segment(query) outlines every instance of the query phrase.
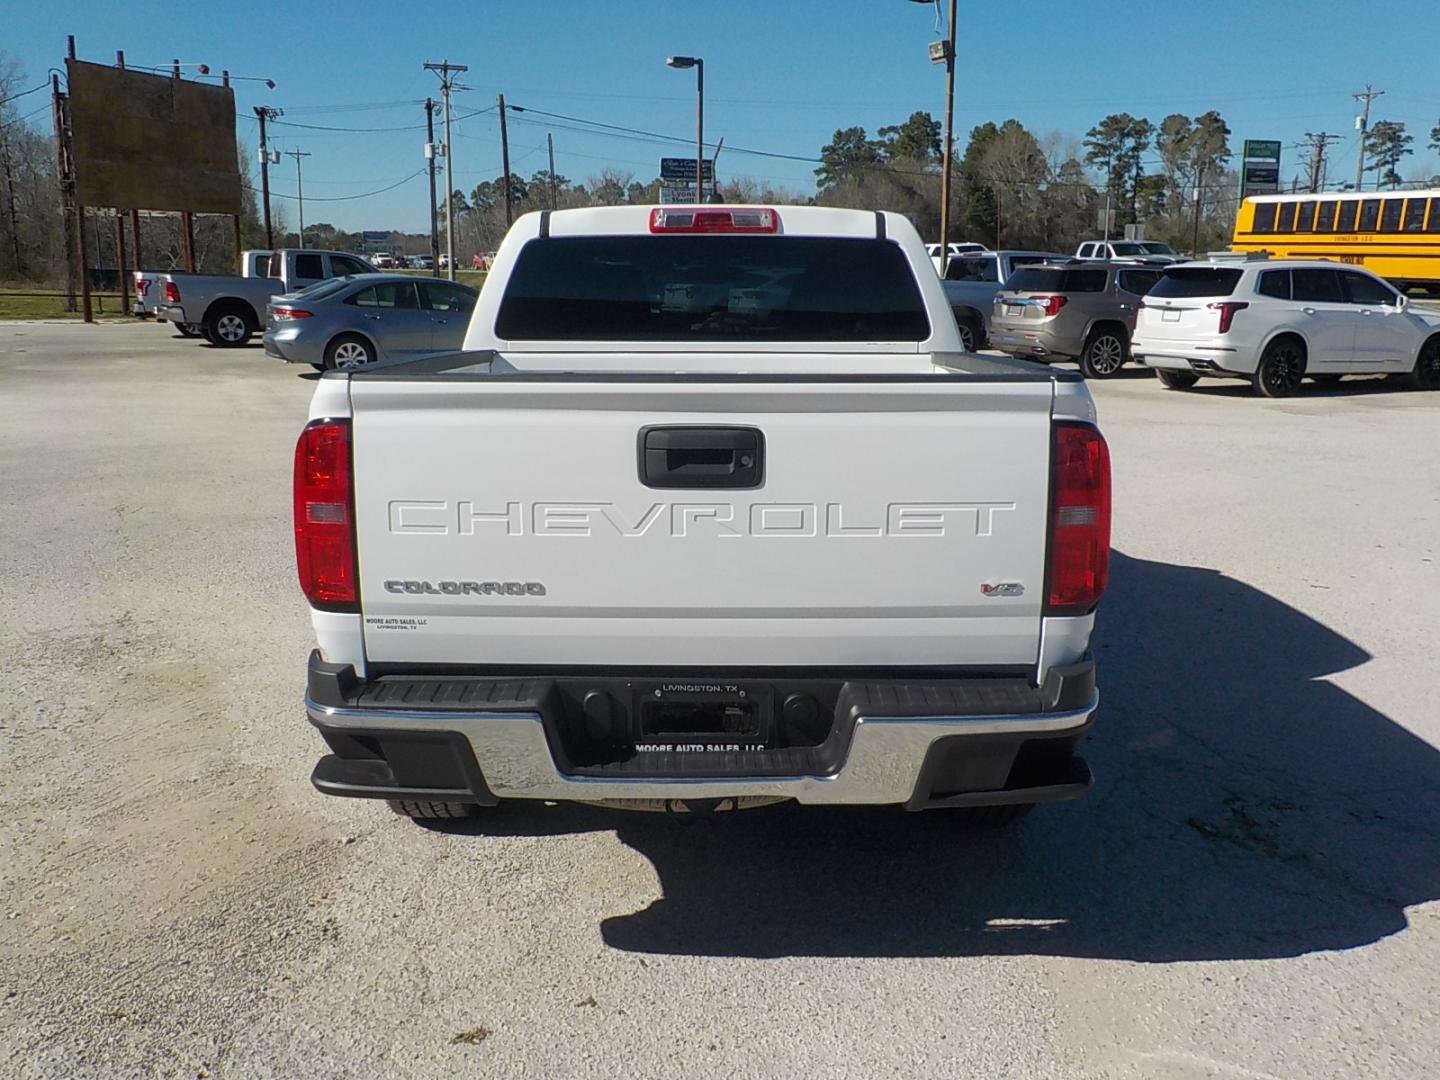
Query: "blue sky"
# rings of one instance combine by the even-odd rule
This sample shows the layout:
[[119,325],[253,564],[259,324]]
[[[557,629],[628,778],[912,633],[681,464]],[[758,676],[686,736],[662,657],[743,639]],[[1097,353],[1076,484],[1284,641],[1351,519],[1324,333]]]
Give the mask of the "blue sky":
[[[273,92],[258,82],[237,82],[237,107],[270,104],[286,110],[285,121],[322,127],[419,129],[364,134],[275,125],[273,146],[305,149],[306,219],[352,228],[424,228],[429,194],[422,175],[378,196],[330,202],[394,184],[423,166],[423,100],[438,84],[421,62],[446,58],[470,65],[456,113],[488,108],[502,91],[510,104],[677,137],[670,146],[577,131],[578,124],[518,112],[511,117],[512,170],[526,176],[544,167],[546,131],[555,137],[558,172],[580,183],[608,164],[651,180],[658,156],[693,153],[694,77],[663,65],[670,52],[706,58],[706,140],[726,139],[720,174],[762,177],[806,193],[813,190],[812,164],[734,153],[733,146],[812,157],[838,127],[860,124],[871,132],[920,108],[943,115],[943,69],[925,57],[935,20],[935,8],[905,0],[599,2],[492,0],[480,3],[185,2],[162,5],[65,1],[25,5],[5,16],[0,48],[20,61],[35,84],[64,56],[65,33],[74,32],[80,58],[111,63],[118,47],[132,66],[168,64],[173,57],[277,81]],[[1440,40],[1435,0],[1384,4],[1385,27],[1351,0],[1293,0],[1289,2],[1034,0],[1019,4],[961,0],[955,126],[960,146],[974,124],[1014,116],[1040,135],[1054,130],[1078,137],[1107,112],[1127,111],[1157,121],[1170,112],[1222,111],[1238,142],[1244,138],[1280,138],[1286,145],[1285,177],[1298,167],[1298,151],[1287,149],[1309,130],[1345,136],[1332,152],[1331,178],[1353,177],[1356,149],[1351,93],[1369,82],[1387,91],[1372,107],[1372,118],[1404,121],[1415,138],[1415,154],[1401,166],[1406,177],[1440,171],[1427,134],[1440,120],[1440,85],[1433,76]],[[462,121],[455,137],[456,186],[466,189],[501,172],[498,123],[493,110]],[[293,161],[272,173],[276,193],[294,193]],[[253,143],[254,121],[241,119],[236,132]]]

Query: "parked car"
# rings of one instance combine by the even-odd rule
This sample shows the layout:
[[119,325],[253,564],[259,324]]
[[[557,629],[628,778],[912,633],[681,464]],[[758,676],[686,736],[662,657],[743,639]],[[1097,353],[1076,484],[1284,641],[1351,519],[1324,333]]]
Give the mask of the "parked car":
[[372,265],[378,269],[389,269],[394,267],[394,257],[389,252],[378,252],[370,255],[368,260]]
[[418,254],[409,257],[409,261],[411,268],[423,270],[431,270],[435,268],[435,261],[431,255],[427,254]]
[[965,349],[969,351],[984,347],[988,339],[994,294],[1018,267],[1054,260],[1064,260],[1066,256],[1049,252],[1001,250],[964,254],[950,260],[942,286],[958,326]]
[[[989,251],[986,245],[974,242],[950,242],[947,246],[951,258],[964,254]],[[927,252],[938,273],[943,273],[942,261],[940,257],[941,245],[937,243],[926,244]]]
[[397,269],[409,269],[411,264],[409,257],[403,254],[396,253],[392,258],[392,268]]
[[991,346],[1012,355],[1044,361],[1077,360],[1086,378],[1105,378],[1117,374],[1128,359],[1137,313],[1142,298],[1161,276],[1161,269],[1128,262],[1103,264],[1069,259],[1064,263],[1019,267],[995,296],[991,324]]
[[1172,390],[1193,387],[1201,376],[1250,379],[1257,395],[1281,398],[1296,391],[1304,378],[1333,383],[1347,374],[1387,373],[1406,377],[1417,389],[1440,390],[1440,312],[1420,311],[1384,280],[1364,270],[1323,260],[1271,260],[1253,258],[1188,262],[1165,268],[1140,310],[1132,346],[1136,357],[1155,369],[1161,381]]
[[1155,265],[1166,265],[1179,261],[1179,257],[1166,243],[1155,241],[1093,241],[1081,243],[1077,249],[1076,258],[1091,261],[1135,260]]
[[355,256],[339,252],[303,249],[280,249],[271,254],[266,276],[249,278],[229,275],[166,274],[164,280],[164,301],[159,315],[172,323],[195,323],[211,343],[220,347],[239,347],[264,325],[262,314],[271,297],[332,277],[376,272],[374,267]]
[[478,291],[469,285],[396,274],[366,274],[323,282],[296,293],[271,299],[263,339],[266,354],[294,363],[308,363],[318,369],[355,369],[382,360],[409,359],[459,350]]
[[459,354],[329,373],[319,380],[293,457],[296,561],[317,641],[309,662],[306,713],[328,745],[310,777],[322,794],[382,799],[410,818],[459,818],[513,799],[597,801],[621,808],[707,813],[786,800],[943,810],[994,826],[1039,803],[1080,797],[1092,784],[1078,751],[1097,709],[1092,629],[1108,573],[1111,495],[1109,456],[1083,379],[1003,358],[965,356],[918,233],[902,214],[828,208],[708,206],[703,221],[692,207],[611,206],[526,214],[508,231]]
[[[164,303],[164,283],[166,271],[134,271],[135,300],[132,306],[132,314],[139,318],[155,317],[159,323],[166,321],[159,313]],[[267,249],[252,249],[241,252],[241,277],[262,277],[267,275],[271,251]],[[200,325],[192,323],[175,324],[178,331],[184,337],[195,337],[201,334]]]

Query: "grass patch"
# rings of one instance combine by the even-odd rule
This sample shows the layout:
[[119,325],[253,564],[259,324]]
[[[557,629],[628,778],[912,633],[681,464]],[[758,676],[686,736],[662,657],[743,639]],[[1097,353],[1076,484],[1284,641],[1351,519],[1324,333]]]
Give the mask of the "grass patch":
[[[0,320],[64,318],[78,320],[82,318],[82,311],[66,312],[64,294],[53,290],[44,290],[0,288]],[[92,308],[96,317],[109,319],[129,316],[122,306],[120,293],[92,293]],[[77,294],[77,309],[82,306]]]
[[[487,271],[477,271],[457,268],[456,281],[468,284],[478,288],[482,286],[487,275]],[[380,271],[401,273],[424,277],[431,277],[431,272],[427,270],[416,270],[409,269],[394,271]],[[445,280],[446,274],[441,270],[440,278]]]

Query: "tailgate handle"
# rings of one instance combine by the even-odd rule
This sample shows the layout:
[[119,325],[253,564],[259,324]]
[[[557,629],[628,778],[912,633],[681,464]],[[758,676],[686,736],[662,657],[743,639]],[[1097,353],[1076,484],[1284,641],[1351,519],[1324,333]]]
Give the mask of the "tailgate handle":
[[653,426],[640,429],[638,441],[639,473],[642,484],[654,488],[751,488],[760,486],[763,478],[764,435],[757,429],[749,427]]

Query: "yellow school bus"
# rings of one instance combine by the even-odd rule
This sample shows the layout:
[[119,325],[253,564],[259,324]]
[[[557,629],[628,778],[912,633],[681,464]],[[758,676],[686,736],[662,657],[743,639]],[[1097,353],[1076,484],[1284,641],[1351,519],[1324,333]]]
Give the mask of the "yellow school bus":
[[1266,195],[1245,197],[1237,214],[1232,248],[1239,251],[1266,251],[1275,257],[1328,259],[1364,267],[1402,289],[1420,287],[1429,292],[1440,292],[1440,189],[1381,192]]

